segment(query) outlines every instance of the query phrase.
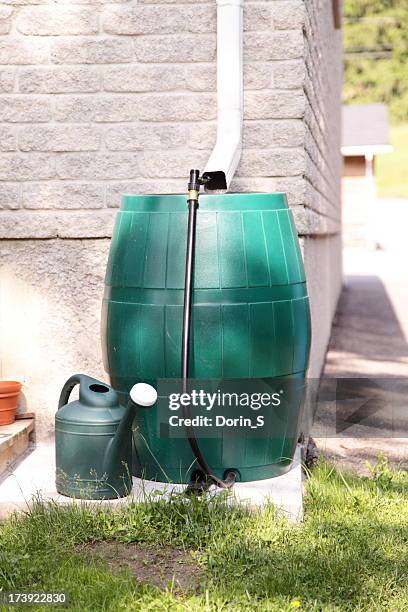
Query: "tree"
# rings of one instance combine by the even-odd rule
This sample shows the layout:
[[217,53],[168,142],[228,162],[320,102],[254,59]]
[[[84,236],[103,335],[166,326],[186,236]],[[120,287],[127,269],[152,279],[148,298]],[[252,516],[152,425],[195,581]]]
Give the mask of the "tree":
[[408,119],[408,13],[406,0],[346,0],[344,10],[345,14],[344,27],[345,75],[344,102],[351,103],[383,102],[388,105],[393,119],[403,121]]

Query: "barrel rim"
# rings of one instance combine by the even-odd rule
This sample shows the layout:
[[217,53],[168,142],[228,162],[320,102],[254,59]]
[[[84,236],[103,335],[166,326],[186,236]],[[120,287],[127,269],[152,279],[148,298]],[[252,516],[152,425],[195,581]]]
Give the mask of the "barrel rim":
[[[200,195],[199,206],[199,210],[218,212],[270,210],[288,210],[287,197],[285,192],[252,192],[248,193],[240,192],[238,193],[210,194],[204,193]],[[121,211],[126,212],[185,212],[187,195],[186,193],[171,194],[124,194],[122,198]]]

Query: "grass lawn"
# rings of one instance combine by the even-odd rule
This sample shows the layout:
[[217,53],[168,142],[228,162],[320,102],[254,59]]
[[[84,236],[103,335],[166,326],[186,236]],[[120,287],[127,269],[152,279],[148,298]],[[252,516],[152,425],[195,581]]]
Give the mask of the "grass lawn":
[[384,198],[408,198],[408,124],[402,124],[400,125],[391,127],[391,143],[394,148],[392,153],[381,155],[376,158],[376,166],[377,188],[378,196]]
[[[0,525],[0,585],[3,590],[68,591],[71,610],[227,610],[231,611],[248,610],[292,611],[296,609],[333,611],[358,610],[395,612],[408,610],[408,472],[391,470],[383,460],[374,470],[371,478],[340,474],[325,462],[313,471],[307,486],[305,522],[301,525],[291,526],[270,507],[259,513],[250,513],[238,508],[227,507],[223,500],[189,499],[177,495],[170,504],[160,498],[144,505],[131,505],[115,511],[100,507],[95,510],[85,507],[63,508],[39,502],[27,515],[13,517]],[[175,572],[192,579],[171,582],[171,573]],[[169,584],[162,583],[167,571]],[[145,581],[136,581],[134,573]]]

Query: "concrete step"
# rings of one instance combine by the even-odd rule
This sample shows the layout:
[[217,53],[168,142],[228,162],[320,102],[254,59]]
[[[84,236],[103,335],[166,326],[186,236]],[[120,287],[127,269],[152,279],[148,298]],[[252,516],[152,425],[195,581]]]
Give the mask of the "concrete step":
[[5,475],[6,472],[10,470],[17,460],[25,454],[29,447],[34,431],[34,419],[30,418],[28,419],[19,419],[9,425],[0,426],[0,477]]

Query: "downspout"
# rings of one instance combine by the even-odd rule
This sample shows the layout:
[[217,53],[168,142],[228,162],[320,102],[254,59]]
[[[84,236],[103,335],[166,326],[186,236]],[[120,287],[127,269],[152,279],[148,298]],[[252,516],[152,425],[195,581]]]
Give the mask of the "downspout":
[[216,143],[204,171],[203,178],[208,181],[205,186],[206,191],[224,191],[228,189],[240,160],[242,144],[243,102],[243,0],[217,0],[217,134]]

